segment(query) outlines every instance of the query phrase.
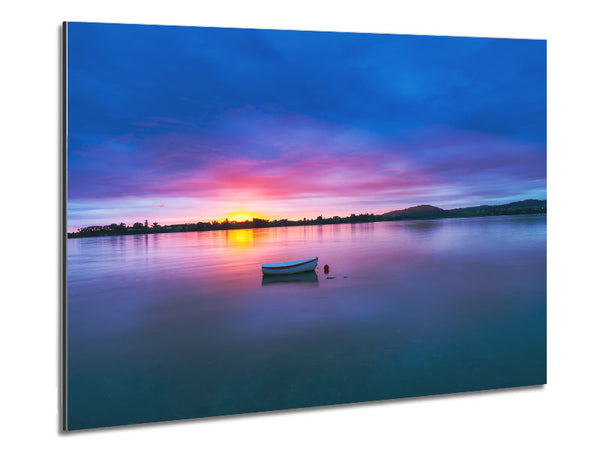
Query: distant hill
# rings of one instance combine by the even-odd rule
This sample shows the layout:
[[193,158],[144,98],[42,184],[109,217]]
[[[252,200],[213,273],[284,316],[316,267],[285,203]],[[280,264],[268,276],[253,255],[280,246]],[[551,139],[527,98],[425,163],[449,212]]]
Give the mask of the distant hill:
[[485,205],[463,208],[452,209],[447,211],[449,215],[446,217],[466,217],[477,216],[496,215],[519,214],[544,213],[546,212],[546,200],[541,201],[529,199],[530,200],[519,201],[501,205]]
[[434,206],[428,205],[420,205],[418,206],[410,207],[405,209],[392,211],[382,214],[382,217],[397,217],[402,216],[421,215],[425,214],[438,213],[445,210]]
[[381,215],[384,220],[421,219],[436,218],[470,217],[481,216],[503,215],[524,214],[546,213],[547,204],[546,200],[537,200],[530,199],[501,205],[484,205],[446,210],[429,205],[422,205],[388,212]]

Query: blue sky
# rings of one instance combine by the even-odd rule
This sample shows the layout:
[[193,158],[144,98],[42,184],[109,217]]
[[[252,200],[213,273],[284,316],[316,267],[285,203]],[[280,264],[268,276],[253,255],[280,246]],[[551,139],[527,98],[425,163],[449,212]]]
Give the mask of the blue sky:
[[70,229],[86,225],[147,220],[168,223],[220,219],[242,211],[252,215],[271,218],[297,218],[385,211],[426,203],[446,208],[546,197],[546,41],[520,40],[129,25],[68,23],[68,223]]

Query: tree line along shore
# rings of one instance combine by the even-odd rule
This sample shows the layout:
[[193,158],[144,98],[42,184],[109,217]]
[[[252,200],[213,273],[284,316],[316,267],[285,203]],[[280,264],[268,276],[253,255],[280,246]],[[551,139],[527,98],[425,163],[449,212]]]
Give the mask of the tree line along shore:
[[485,205],[445,210],[431,205],[421,205],[377,215],[372,213],[354,214],[345,217],[335,216],[327,218],[320,216],[314,219],[292,220],[285,219],[269,220],[256,218],[242,222],[218,221],[165,225],[155,222],[149,225],[147,219],[144,223],[136,222],[131,227],[124,223],[83,227],[74,232],[68,232],[68,238],[165,233],[176,232],[263,228],[274,227],[317,225],[351,223],[360,223],[407,220],[417,220],[508,215],[533,214],[546,213],[546,200],[526,200],[500,205]]

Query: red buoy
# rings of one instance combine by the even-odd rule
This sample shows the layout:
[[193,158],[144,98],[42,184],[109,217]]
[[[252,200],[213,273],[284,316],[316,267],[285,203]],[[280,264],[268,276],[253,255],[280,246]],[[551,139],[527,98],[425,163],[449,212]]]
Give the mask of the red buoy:
[[328,265],[324,265],[324,272],[325,274],[329,273],[329,267]]

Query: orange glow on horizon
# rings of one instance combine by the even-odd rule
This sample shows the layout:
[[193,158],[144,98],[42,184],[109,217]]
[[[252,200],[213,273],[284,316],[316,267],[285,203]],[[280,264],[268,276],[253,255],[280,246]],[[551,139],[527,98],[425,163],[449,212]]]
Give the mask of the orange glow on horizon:
[[238,211],[231,213],[227,214],[225,218],[218,221],[222,223],[226,219],[230,222],[242,222],[249,221],[251,222],[254,218],[266,220],[271,220],[263,215],[245,211]]

